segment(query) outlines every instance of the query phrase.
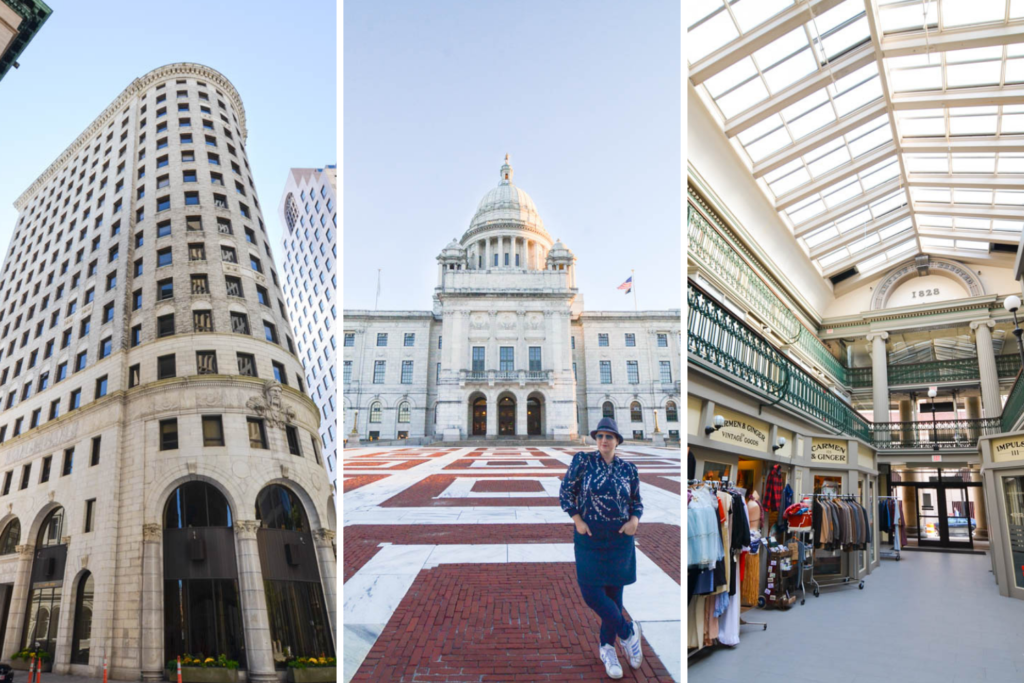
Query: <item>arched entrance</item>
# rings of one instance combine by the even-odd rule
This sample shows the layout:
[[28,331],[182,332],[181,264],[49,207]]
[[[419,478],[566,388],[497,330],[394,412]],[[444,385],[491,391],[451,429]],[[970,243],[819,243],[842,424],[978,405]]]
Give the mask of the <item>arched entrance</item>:
[[471,421],[473,425],[472,436],[486,436],[487,432],[487,399],[482,396],[476,396],[470,404]]
[[514,398],[507,395],[498,400],[498,435],[515,435],[516,407],[516,402]]
[[91,648],[91,632],[93,608],[94,590],[93,574],[86,572],[78,581],[74,620],[71,656],[71,664],[89,664],[89,660]]
[[58,507],[48,513],[38,533],[36,551],[31,573],[31,585],[22,647],[47,650],[51,663],[55,653],[63,580],[68,545],[62,542],[64,531],[64,507]]
[[285,670],[287,659],[312,653],[333,656],[334,648],[311,530],[302,502],[292,490],[278,484],[271,484],[258,493],[255,509],[260,526],[257,537],[275,668]]
[[541,397],[532,394],[527,400],[527,435],[540,435],[543,433],[542,428],[543,403]]

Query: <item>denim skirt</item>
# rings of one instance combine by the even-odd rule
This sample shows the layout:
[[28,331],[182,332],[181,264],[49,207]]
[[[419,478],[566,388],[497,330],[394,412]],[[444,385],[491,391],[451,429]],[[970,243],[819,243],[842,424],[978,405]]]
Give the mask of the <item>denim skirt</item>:
[[636,559],[634,541],[634,537],[618,531],[627,521],[586,521],[592,535],[581,534],[574,530],[574,545],[578,583],[608,586],[622,586],[636,583]]

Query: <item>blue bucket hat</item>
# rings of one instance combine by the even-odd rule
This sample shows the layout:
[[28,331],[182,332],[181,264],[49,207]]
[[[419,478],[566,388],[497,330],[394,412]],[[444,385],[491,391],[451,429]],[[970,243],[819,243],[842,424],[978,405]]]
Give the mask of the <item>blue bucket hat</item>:
[[604,416],[599,422],[597,426],[590,434],[592,438],[596,439],[597,432],[602,431],[614,434],[617,438],[618,444],[622,443],[624,439],[618,430],[615,420]]

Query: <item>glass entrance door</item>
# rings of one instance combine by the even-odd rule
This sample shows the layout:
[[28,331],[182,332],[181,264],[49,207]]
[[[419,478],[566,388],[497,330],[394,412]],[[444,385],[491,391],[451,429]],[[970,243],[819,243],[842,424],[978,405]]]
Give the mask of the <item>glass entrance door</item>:
[[969,499],[966,487],[946,486],[944,490],[947,536],[946,540],[949,547],[973,548],[973,534],[977,524],[972,502]]
[[922,546],[938,546],[942,544],[942,531],[944,519],[943,510],[939,500],[940,493],[938,488],[926,487],[917,487],[918,533],[918,543]]

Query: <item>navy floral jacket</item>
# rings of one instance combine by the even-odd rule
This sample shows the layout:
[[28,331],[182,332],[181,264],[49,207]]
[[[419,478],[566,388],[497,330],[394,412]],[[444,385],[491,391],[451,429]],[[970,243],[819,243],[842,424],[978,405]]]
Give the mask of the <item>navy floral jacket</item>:
[[560,506],[570,517],[578,513],[586,521],[627,521],[633,514],[639,519],[644,511],[640,495],[638,471],[635,465],[615,456],[611,465],[607,465],[598,451],[575,453],[560,487]]

